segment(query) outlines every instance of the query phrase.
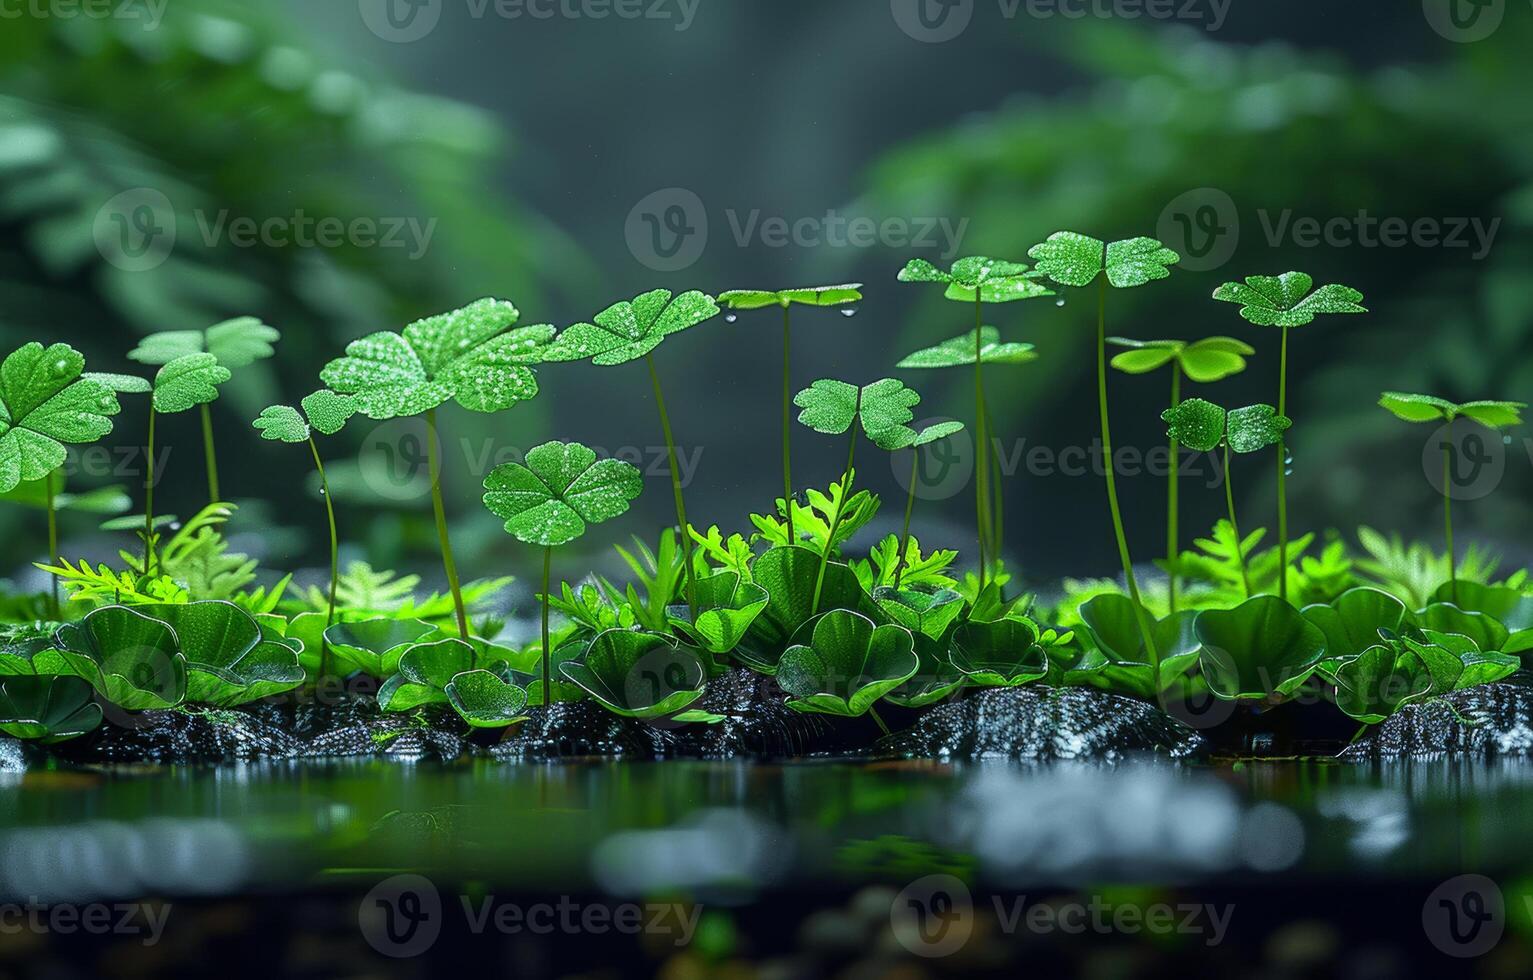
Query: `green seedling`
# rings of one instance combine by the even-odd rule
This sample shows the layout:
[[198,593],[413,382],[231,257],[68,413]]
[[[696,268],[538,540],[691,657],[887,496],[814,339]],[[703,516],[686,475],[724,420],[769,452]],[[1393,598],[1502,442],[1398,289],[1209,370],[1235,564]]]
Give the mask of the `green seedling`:
[[1405,604],[1394,596],[1380,590],[1367,587],[1359,587],[1348,590],[1329,603],[1308,605],[1301,610],[1304,617],[1321,631],[1325,639],[1326,657],[1318,669],[1320,675],[1335,684],[1337,670],[1380,641],[1381,636],[1397,636],[1414,625]]
[[[168,331],[151,334],[127,355],[130,359],[144,364],[162,366],[190,355],[206,354],[227,371],[241,369],[273,355],[273,346],[280,338],[280,333],[257,318],[248,316],[233,319],[214,325],[204,330]],[[210,408],[211,399],[196,403],[200,410],[210,503],[222,502]]]
[[1383,631],[1374,644],[1335,669],[1336,705],[1346,714],[1365,725],[1378,724],[1403,707],[1458,690],[1499,681],[1521,667],[1517,657],[1501,653],[1483,651],[1471,637],[1424,629],[1396,636]]
[[[1276,326],[1282,329],[1277,414],[1288,416],[1287,382],[1290,329],[1310,324],[1321,314],[1363,314],[1368,312],[1361,304],[1364,298],[1362,293],[1350,287],[1339,285],[1326,285],[1312,292],[1313,278],[1304,273],[1290,272],[1276,277],[1262,276],[1247,277],[1244,283],[1230,282],[1219,287],[1213,295],[1214,300],[1241,304],[1240,315],[1249,322],[1261,326]],[[1277,478],[1279,557],[1281,567],[1279,577],[1280,598],[1288,598],[1288,535],[1286,482],[1291,463],[1285,442],[1280,444]]]
[[1106,305],[1109,288],[1135,288],[1170,277],[1170,267],[1180,262],[1180,255],[1153,239],[1143,237],[1108,243],[1074,232],[1058,232],[1028,251],[1037,264],[1036,273],[1064,286],[1083,288],[1099,283],[1097,311],[1097,367],[1098,401],[1104,457],[1104,471],[1112,520],[1126,586],[1139,615],[1140,630],[1148,650],[1158,661],[1149,618],[1143,614],[1143,602],[1126,539],[1117,491],[1107,394]]
[[1445,431],[1441,444],[1443,465],[1441,489],[1444,503],[1444,519],[1450,592],[1456,604],[1458,580],[1452,518],[1452,467],[1455,448],[1452,438],[1454,424],[1462,417],[1494,430],[1521,425],[1521,411],[1527,408],[1525,403],[1504,401],[1480,401],[1458,404],[1430,395],[1385,392],[1378,404],[1399,418],[1414,423],[1445,422]]
[[[1228,411],[1206,400],[1194,398],[1179,403],[1161,415],[1169,425],[1169,435],[1174,444],[1184,444],[1198,452],[1210,452],[1222,446],[1224,487],[1229,522],[1234,535],[1236,554],[1246,598],[1252,594],[1251,580],[1245,556],[1235,505],[1230,463],[1231,453],[1248,454],[1282,443],[1283,433],[1293,424],[1268,405],[1255,405]],[[1280,579],[1286,576],[1286,564],[1280,567]]]
[[448,704],[473,728],[505,727],[521,719],[519,714],[528,702],[528,693],[517,681],[522,675],[516,668],[517,652],[476,639],[438,638],[410,645],[398,659],[398,672],[382,685],[377,696],[381,710],[394,713],[404,712],[430,705]]
[[[230,380],[233,374],[210,353],[189,353],[173,359],[162,366],[154,378],[149,417],[146,462],[144,538],[145,542],[144,566],[147,574],[153,575],[155,527],[153,497],[157,477],[154,470],[155,458],[156,420],[159,415],[178,414],[199,406],[205,407],[219,397],[218,386]],[[211,462],[209,468],[210,490],[217,480]],[[216,497],[209,506],[220,504]]]
[[367,620],[334,624],[323,630],[323,643],[342,663],[380,680],[385,680],[397,673],[402,654],[413,646],[441,638],[441,631],[430,624],[419,620],[392,618],[376,618]]
[[1435,603],[1451,602],[1466,612],[1480,614],[1498,621],[1508,632],[1507,640],[1496,648],[1505,653],[1523,655],[1533,652],[1533,596],[1506,585],[1492,586],[1470,581],[1459,581],[1456,586],[1452,583],[1443,583],[1434,594]]
[[801,546],[782,545],[772,548],[756,559],[751,568],[752,580],[767,591],[768,603],[751,625],[744,640],[732,653],[735,658],[758,672],[774,676],[778,672],[782,655],[802,628],[816,616],[820,607],[855,611],[870,618],[885,618],[863,588],[853,568],[839,562],[825,562],[823,554]]
[[625,513],[644,488],[638,468],[617,459],[598,460],[594,451],[578,443],[549,442],[528,451],[525,464],[505,463],[493,470],[484,482],[484,504],[492,513],[505,520],[505,530],[519,541],[544,548],[541,633],[543,660],[542,669],[543,692],[553,691],[549,618],[550,573],[553,549],[583,536],[588,524],[598,524]]
[[671,605],[668,610],[669,624],[682,633],[695,645],[714,655],[728,654],[738,646],[755,620],[768,605],[768,592],[758,584],[744,581],[738,572],[720,571],[699,579],[696,584],[697,612],[695,620],[686,605]]
[[647,365],[666,444],[674,501],[685,560],[688,603],[695,615],[696,605],[690,535],[673,433],[653,353],[667,338],[715,317],[721,312],[714,298],[697,290],[675,295],[669,290],[657,289],[615,304],[593,317],[594,323],[577,323],[562,331],[543,357],[548,362],[589,360],[596,366],[617,366],[642,358]]
[[796,711],[854,717],[870,713],[886,735],[889,730],[873,708],[876,702],[914,676],[919,666],[910,631],[895,625],[876,626],[872,619],[847,609],[836,609],[817,617],[799,631],[792,646],[783,654],[777,676],[780,686],[790,695],[788,706]]
[[470,636],[467,615],[451,545],[441,484],[436,410],[450,400],[472,412],[498,413],[537,396],[538,386],[533,366],[541,362],[547,345],[555,337],[555,328],[547,325],[516,327],[521,313],[508,301],[484,298],[458,310],[423,319],[406,326],[401,334],[381,331],[354,341],[346,348],[346,356],[330,362],[321,372],[321,380],[334,392],[354,396],[358,412],[376,421],[424,415],[427,429],[427,457],[434,515],[443,562],[461,639]]
[[[1140,341],[1119,337],[1109,337],[1107,343],[1128,350],[1112,358],[1110,363],[1113,368],[1130,375],[1148,374],[1169,365],[1172,374],[1169,410],[1175,410],[1182,400],[1182,378],[1204,384],[1213,383],[1243,372],[1255,350],[1244,342],[1228,337],[1213,337],[1191,343],[1177,340]],[[1173,433],[1170,440],[1167,505],[1167,561],[1172,567],[1169,577],[1169,607],[1171,612],[1177,612],[1179,578],[1174,567],[1180,552],[1179,522],[1180,444]]]
[[1018,345],[1000,345],[998,332],[984,326],[984,305],[1053,296],[1053,292],[1029,276],[1027,264],[982,257],[959,258],[946,273],[924,260],[910,260],[897,276],[900,282],[945,284],[945,299],[974,304],[975,328],[966,336],[913,355],[905,360],[927,362],[910,366],[950,366],[939,362],[952,359],[957,343],[964,343],[966,355],[962,362],[973,366],[976,410],[974,424],[976,446],[976,517],[979,546],[979,576],[983,587],[990,562],[999,562],[1002,545],[1001,492],[998,462],[993,473],[990,452],[993,438],[984,383],[985,363],[1021,363],[1031,356],[1031,347],[1018,351]]
[[0,732],[15,738],[51,745],[87,734],[99,727],[103,719],[102,707],[94,701],[92,685],[77,677],[65,676],[8,676],[0,679]]
[[[794,497],[791,466],[791,312],[794,304],[816,307],[842,307],[845,314],[855,313],[854,305],[863,299],[861,283],[789,289],[777,291],[749,290],[732,290],[721,293],[717,300],[720,306],[731,311],[725,318],[733,323],[738,311],[756,310],[774,306],[781,307],[783,318],[783,352],[781,425],[784,501],[791,501]],[[790,539],[795,539],[792,508],[787,506],[786,514]]]
[[[313,433],[317,431],[325,435],[337,435],[357,410],[355,397],[322,389],[301,400],[302,412],[289,406],[280,405],[266,408],[253,423],[264,439],[292,444],[306,442],[310,448],[320,483],[320,493],[325,505],[329,534],[330,580],[326,606],[326,628],[334,624],[336,599],[339,577],[337,526],[334,507],[323,463]],[[321,643],[320,676],[328,676],[329,660],[327,645]]]

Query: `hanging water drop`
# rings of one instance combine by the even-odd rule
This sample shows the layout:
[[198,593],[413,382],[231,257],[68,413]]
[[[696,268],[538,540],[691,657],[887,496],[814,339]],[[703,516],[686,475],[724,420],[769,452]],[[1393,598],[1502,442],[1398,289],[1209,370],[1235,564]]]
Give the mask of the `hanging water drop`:
[[739,318],[737,313],[732,311],[725,313],[725,319],[726,323],[733,323],[737,322]]
[[1057,308],[1061,308],[1065,307],[1067,302],[1065,298],[1062,297],[1057,299],[1055,304]]
[[855,317],[858,313],[860,309],[856,306],[848,306],[841,309],[841,313],[843,317],[850,318]]

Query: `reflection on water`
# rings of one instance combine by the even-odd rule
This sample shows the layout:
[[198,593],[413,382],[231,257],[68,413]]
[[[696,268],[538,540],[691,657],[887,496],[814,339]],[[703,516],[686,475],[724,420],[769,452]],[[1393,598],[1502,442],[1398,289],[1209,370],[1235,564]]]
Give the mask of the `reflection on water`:
[[147,893],[209,894],[349,882],[408,869],[531,890],[592,888],[622,896],[678,889],[727,901],[779,885],[908,876],[912,872],[961,869],[999,886],[1103,880],[1173,882],[1236,874],[1432,874],[1439,870],[1525,866],[1533,859],[1533,763],[1417,761],[1374,766],[1287,762],[1199,768],[1158,762],[1045,766],[821,763],[774,765],[695,763],[508,766],[485,762],[448,768],[371,763],[241,766],[201,770],[39,771],[0,780],[0,900],[127,897]]

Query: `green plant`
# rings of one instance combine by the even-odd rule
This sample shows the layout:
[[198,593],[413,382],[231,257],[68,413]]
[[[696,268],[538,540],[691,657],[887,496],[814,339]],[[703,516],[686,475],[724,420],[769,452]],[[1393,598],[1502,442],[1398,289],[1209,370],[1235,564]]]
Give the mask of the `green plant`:
[[1285,600],[1275,596],[1261,594],[1232,609],[1198,612],[1194,628],[1202,649],[1199,664],[1213,694],[1222,700],[1260,700],[1290,696],[1319,668],[1326,653],[1325,634]]
[[924,555],[919,540],[913,537],[904,538],[890,534],[873,545],[866,560],[854,560],[850,563],[864,589],[871,593],[879,588],[923,588],[944,589],[951,588],[958,584],[947,572],[959,554],[952,550],[937,550]]
[[615,629],[602,632],[593,639],[582,658],[560,664],[562,674],[610,711],[621,716],[646,719],[674,716],[683,721],[695,718],[682,712],[702,695],[707,676],[703,659],[668,634]]
[[1156,641],[1154,654],[1144,643],[1138,629],[1138,616],[1127,596],[1108,594],[1096,596],[1080,606],[1079,612],[1084,628],[1101,660],[1094,668],[1110,687],[1152,702],[1183,679],[1200,657],[1201,645],[1195,630],[1196,613],[1185,609],[1153,622],[1152,628]]
[[1347,591],[1328,604],[1315,604],[1304,607],[1301,614],[1321,631],[1325,638],[1326,656],[1319,669],[1321,674],[1334,682],[1336,669],[1380,641],[1381,636],[1393,636],[1404,632],[1411,623],[1407,607],[1396,597],[1380,590],[1367,587],[1360,587]]
[[932,362],[950,360],[959,341],[972,353],[962,362],[973,365],[976,410],[974,424],[976,451],[975,465],[979,572],[982,587],[988,574],[988,562],[999,561],[1002,544],[1000,471],[997,463],[993,469],[990,454],[993,438],[982,370],[988,358],[995,363],[1022,363],[1032,349],[1018,350],[1016,346],[998,344],[999,332],[985,327],[983,311],[985,303],[1004,303],[1053,295],[1053,291],[1033,280],[1026,264],[981,257],[967,257],[956,261],[946,273],[924,260],[910,260],[897,277],[902,282],[945,284],[945,299],[974,303],[975,319],[974,330],[967,335],[905,359],[925,361],[931,366],[949,366]]
[[504,727],[520,720],[519,712],[528,704],[528,692],[516,681],[525,674],[517,670],[517,653],[478,639],[466,641],[453,637],[429,638],[409,645],[399,657],[396,672],[378,690],[379,709],[397,714],[429,705],[449,705],[473,728]]
[[1456,603],[1458,582],[1452,520],[1452,469],[1455,446],[1452,440],[1453,425],[1459,418],[1466,418],[1493,430],[1522,424],[1521,411],[1527,407],[1525,403],[1502,401],[1481,401],[1457,404],[1429,395],[1385,392],[1378,403],[1398,418],[1415,423],[1443,421],[1446,429],[1441,444],[1443,465],[1441,490],[1443,494],[1446,549],[1450,589]]
[[532,365],[539,364],[556,331],[551,325],[516,326],[521,314],[509,301],[485,298],[457,310],[416,321],[405,327],[402,333],[378,332],[349,343],[345,356],[329,362],[319,375],[330,390],[355,397],[355,406],[365,417],[379,421],[425,415],[427,452],[433,509],[443,564],[453,598],[460,638],[469,638],[467,614],[451,545],[441,486],[441,465],[436,410],[450,400],[472,412],[497,413],[536,396],[539,390]]
[[142,607],[139,611],[171,627],[181,654],[186,660],[186,702],[229,708],[295,689],[305,681],[305,672],[299,662],[299,649],[232,603],[219,600]]
[[810,488],[806,493],[807,505],[801,505],[795,500],[790,503],[797,535],[789,535],[785,521],[788,511],[787,502],[776,500],[777,517],[752,513],[751,518],[760,538],[773,547],[801,547],[820,555],[837,556],[842,545],[875,517],[881,506],[881,499],[866,490],[848,494],[848,481],[834,481],[825,493]]
[[[1221,446],[1223,450],[1223,480],[1228,517],[1245,596],[1253,594],[1236,512],[1230,465],[1231,453],[1253,453],[1282,442],[1283,434],[1292,424],[1290,420],[1276,413],[1270,405],[1255,405],[1228,411],[1206,400],[1194,398],[1179,403],[1161,415],[1169,425],[1169,436],[1174,444],[1184,444],[1198,452],[1209,452]],[[1280,559],[1280,565],[1286,573],[1286,561]],[[1287,577],[1280,574],[1280,582]]]
[[66,676],[8,676],[0,679],[0,731],[15,738],[54,744],[78,737],[95,730],[103,720],[102,708],[94,702],[92,686],[81,678]]
[[546,362],[590,360],[596,366],[618,366],[643,357],[648,368],[666,445],[678,527],[681,532],[687,579],[688,604],[695,610],[690,535],[683,533],[689,528],[674,439],[659,375],[651,355],[667,338],[715,317],[721,312],[714,298],[697,290],[675,295],[669,290],[657,289],[615,304],[593,317],[594,323],[577,323],[563,330],[544,355]]
[[1478,613],[1497,620],[1508,632],[1507,640],[1497,648],[1505,653],[1522,655],[1533,651],[1533,597],[1517,588],[1505,586],[1490,586],[1476,582],[1460,581],[1455,590],[1450,583],[1444,583],[1433,597],[1437,603],[1450,602],[1467,612]]
[[381,680],[395,676],[403,653],[414,646],[439,639],[442,634],[436,627],[421,621],[390,618],[380,618],[362,621],[337,623],[323,630],[324,643],[342,662]]
[[1519,668],[1518,658],[1495,652],[1484,653],[1471,638],[1425,629],[1415,633],[1396,636],[1382,631],[1379,640],[1335,669],[1336,705],[1347,715],[1365,724],[1377,724],[1404,706],[1461,689],[1496,682]]
[[861,586],[856,574],[849,566],[839,562],[826,563],[821,577],[822,555],[804,547],[781,546],[772,548],[756,559],[751,569],[753,581],[767,591],[769,601],[747,631],[745,639],[733,652],[734,657],[759,672],[772,675],[778,672],[782,655],[794,642],[799,631],[817,615],[817,605],[822,604],[832,609],[852,610],[870,618],[884,616]]
[[[302,412],[289,406],[272,406],[265,409],[253,423],[263,439],[288,443],[308,443],[320,483],[320,493],[325,505],[329,534],[330,580],[326,609],[326,628],[334,624],[336,595],[339,581],[338,540],[335,512],[324,467],[313,434],[316,430],[325,435],[334,435],[341,430],[357,410],[355,397],[322,389],[301,400]],[[322,647],[320,662],[320,675],[327,676],[329,664],[328,650]]]
[[972,620],[959,626],[954,634],[950,654],[952,663],[971,683],[995,687],[1016,687],[1045,677],[1048,669],[1048,648],[1069,639],[1051,631],[1042,631],[1030,620],[1009,616],[998,620],[985,622]]
[[[638,623],[648,630],[661,633],[669,628],[671,605],[683,588],[686,577],[685,557],[678,545],[674,528],[664,528],[657,547],[652,549],[638,537],[634,538],[635,551],[631,552],[620,546],[613,547],[633,574],[644,594],[642,599],[633,584],[628,585],[625,594],[626,604],[633,612]],[[615,594],[617,589],[604,581],[603,588]]]
[[849,609],[836,609],[819,616],[799,632],[794,644],[783,654],[777,675],[778,683],[790,696],[787,705],[797,711],[855,717],[870,712],[883,730],[888,731],[874,709],[875,702],[914,676],[919,666],[910,631],[895,625],[876,626],[871,619]]
[[[144,536],[145,543],[144,566],[147,574],[151,574],[155,558],[153,493],[157,482],[154,470],[156,423],[158,415],[178,414],[199,406],[204,408],[219,397],[218,386],[230,380],[233,374],[210,353],[189,353],[174,358],[160,367],[153,380],[146,453]],[[211,445],[211,429],[207,428],[205,442],[210,492],[217,483],[216,470]],[[222,502],[215,498],[208,505],[215,506]]]
[[644,489],[640,472],[631,464],[615,459],[598,460],[594,451],[578,443],[549,442],[527,451],[525,464],[507,463],[495,468],[484,481],[484,505],[495,515],[505,520],[505,530],[520,542],[543,547],[542,606],[543,691],[552,691],[551,648],[549,638],[549,586],[553,548],[583,536],[588,523],[598,524],[622,514]]
[[[1115,356],[1110,363],[1113,368],[1130,375],[1147,374],[1169,365],[1172,375],[1169,411],[1175,411],[1182,402],[1182,377],[1201,384],[1213,383],[1243,372],[1247,365],[1246,358],[1255,354],[1254,348],[1236,339],[1219,336],[1193,342],[1173,340],[1140,341],[1119,337],[1108,337],[1108,344],[1129,349]],[[1180,444],[1174,432],[1170,437],[1167,506],[1167,563],[1174,563],[1180,552],[1179,519]],[[1169,607],[1175,613],[1178,605],[1178,577],[1173,569],[1169,573]]]
[[[844,313],[855,312],[854,304],[863,300],[862,283],[789,289],[777,291],[749,290],[732,290],[721,293],[717,299],[719,305],[732,311],[748,311],[779,305],[783,315],[783,357],[781,411],[784,500],[791,501],[794,497],[791,466],[791,311],[794,304],[816,307],[845,307]],[[786,513],[790,541],[795,539],[792,508],[788,507]],[[725,317],[732,322],[736,314],[732,312]]]
[[668,612],[669,624],[682,633],[696,646],[716,655],[727,654],[740,644],[750,627],[769,603],[768,591],[755,583],[744,581],[738,572],[721,571],[698,579],[696,584],[697,610],[695,620],[685,605],[673,605]]
[[1142,237],[1108,243],[1074,232],[1058,232],[1028,251],[1037,264],[1036,273],[1062,285],[1085,289],[1095,281],[1099,285],[1097,311],[1097,366],[1098,400],[1104,458],[1104,471],[1112,520],[1121,563],[1130,597],[1141,614],[1138,623],[1147,648],[1155,655],[1154,641],[1148,617],[1142,614],[1143,602],[1125,535],[1118,496],[1107,398],[1106,305],[1109,288],[1135,288],[1170,277],[1170,267],[1180,262],[1180,256],[1156,240]]
[[[1364,298],[1361,292],[1343,285],[1327,285],[1311,292],[1314,279],[1305,273],[1289,272],[1276,277],[1264,276],[1247,277],[1243,283],[1231,282],[1220,286],[1213,295],[1214,300],[1241,304],[1240,316],[1257,326],[1276,326],[1282,329],[1277,413],[1288,416],[1287,382],[1290,329],[1311,324],[1319,315],[1364,314],[1368,312],[1361,304]],[[1279,577],[1280,598],[1287,599],[1288,536],[1286,482],[1290,464],[1286,442],[1280,442],[1277,476],[1279,559],[1283,572]]]
[[[50,656],[48,672],[78,676],[89,682],[101,696],[114,705],[130,711],[171,708],[180,704],[186,697],[188,685],[188,666],[173,629],[164,622],[121,606],[107,606],[91,611],[81,621],[63,624],[53,638],[58,651]],[[41,654],[33,658],[34,665],[44,658]]]

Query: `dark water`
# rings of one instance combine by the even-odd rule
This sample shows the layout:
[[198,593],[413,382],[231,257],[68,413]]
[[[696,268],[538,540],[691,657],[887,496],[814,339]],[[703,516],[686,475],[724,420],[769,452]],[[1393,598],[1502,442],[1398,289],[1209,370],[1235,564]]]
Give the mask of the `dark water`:
[[1099,880],[1176,884],[1231,880],[1331,878],[1377,882],[1447,876],[1471,869],[1507,879],[1533,870],[1533,763],[1436,760],[1373,765],[1286,761],[1203,768],[1160,763],[1046,766],[811,763],[780,765],[717,763],[510,765],[483,762],[448,768],[377,763],[0,774],[0,900],[72,901],[151,894],[234,895],[348,886],[405,871],[523,891],[574,889],[633,896],[673,891],[748,900],[776,889],[901,880],[942,870],[1004,889]]

